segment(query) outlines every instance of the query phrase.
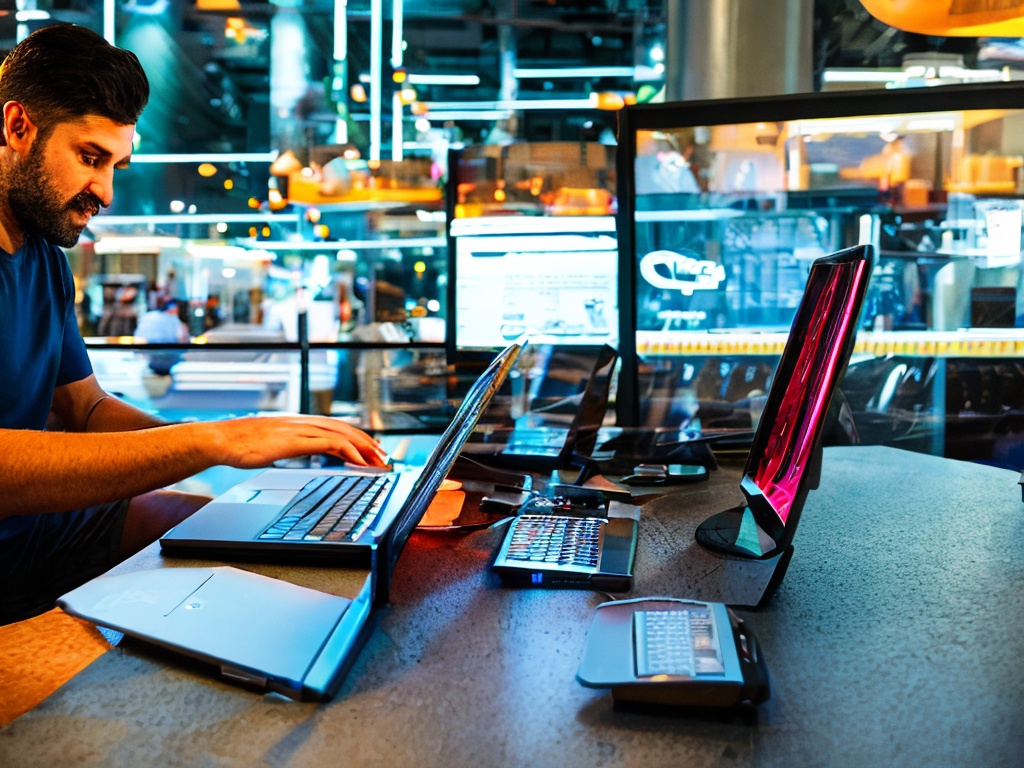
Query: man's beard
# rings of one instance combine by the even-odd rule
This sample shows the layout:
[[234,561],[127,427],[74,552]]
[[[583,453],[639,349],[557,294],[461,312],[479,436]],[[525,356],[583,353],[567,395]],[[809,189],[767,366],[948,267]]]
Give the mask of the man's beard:
[[43,152],[36,142],[25,160],[10,170],[8,181],[8,203],[15,220],[26,234],[37,235],[60,247],[70,248],[76,245],[85,225],[79,225],[68,215],[74,211],[96,215],[102,204],[96,196],[86,191],[81,192],[66,202],[62,200],[49,176],[43,169]]

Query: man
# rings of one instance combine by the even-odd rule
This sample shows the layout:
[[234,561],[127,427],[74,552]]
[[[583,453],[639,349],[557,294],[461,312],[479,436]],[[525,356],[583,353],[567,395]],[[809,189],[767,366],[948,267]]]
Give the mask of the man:
[[147,80],[135,55],[110,45],[93,32],[70,24],[42,27],[14,48],[0,69],[0,395],[0,624],[47,611],[60,595],[149,544],[209,499],[162,489],[214,465],[259,469],[281,459],[325,452],[357,464],[382,465],[380,448],[370,436],[338,420],[311,416],[258,417],[168,425],[106,393],[97,382],[75,320],[73,279],[61,247],[72,247],[92,216],[111,203],[114,170],[129,165],[135,124],[150,94]]
[[[135,336],[151,343],[187,343],[189,339],[188,328],[180,318],[177,302],[173,299],[160,298],[156,307],[148,311],[140,318],[134,333]],[[159,376],[170,376],[171,368],[180,360],[180,353],[171,351],[149,353],[148,358],[148,365],[153,372]]]

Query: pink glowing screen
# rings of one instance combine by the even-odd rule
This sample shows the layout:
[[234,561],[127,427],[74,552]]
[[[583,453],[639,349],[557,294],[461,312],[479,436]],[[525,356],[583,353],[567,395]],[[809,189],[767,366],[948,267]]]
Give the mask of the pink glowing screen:
[[745,468],[745,476],[754,482],[784,526],[796,500],[824,425],[832,395],[852,352],[862,300],[871,272],[870,247],[858,246],[819,259],[812,265],[805,291],[776,371]]

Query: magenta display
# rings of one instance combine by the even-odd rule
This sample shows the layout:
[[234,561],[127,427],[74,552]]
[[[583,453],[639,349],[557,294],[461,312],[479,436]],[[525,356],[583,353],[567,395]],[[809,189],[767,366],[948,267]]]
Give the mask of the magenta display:
[[775,376],[744,472],[769,503],[783,526],[787,523],[824,426],[832,395],[852,350],[863,293],[870,275],[870,261],[863,258],[859,248],[816,261],[809,275],[806,289]]

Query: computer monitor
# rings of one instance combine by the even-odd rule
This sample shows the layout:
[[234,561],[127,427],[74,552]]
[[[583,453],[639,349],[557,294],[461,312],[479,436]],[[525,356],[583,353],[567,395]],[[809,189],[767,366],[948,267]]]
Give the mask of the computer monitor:
[[619,328],[618,305],[618,247],[613,216],[507,216],[453,219],[450,224],[449,241],[451,250],[449,346],[456,352],[491,350],[502,347],[522,334],[528,334],[532,344],[577,346],[617,345]]
[[768,393],[744,469],[741,486],[747,504],[717,514],[700,524],[695,535],[699,543],[713,550],[742,557],[764,559],[783,553],[790,545],[808,491],[817,485],[822,437],[828,416],[832,397],[852,355],[858,323],[872,267],[873,248],[863,244],[819,259],[812,265],[804,293]]

